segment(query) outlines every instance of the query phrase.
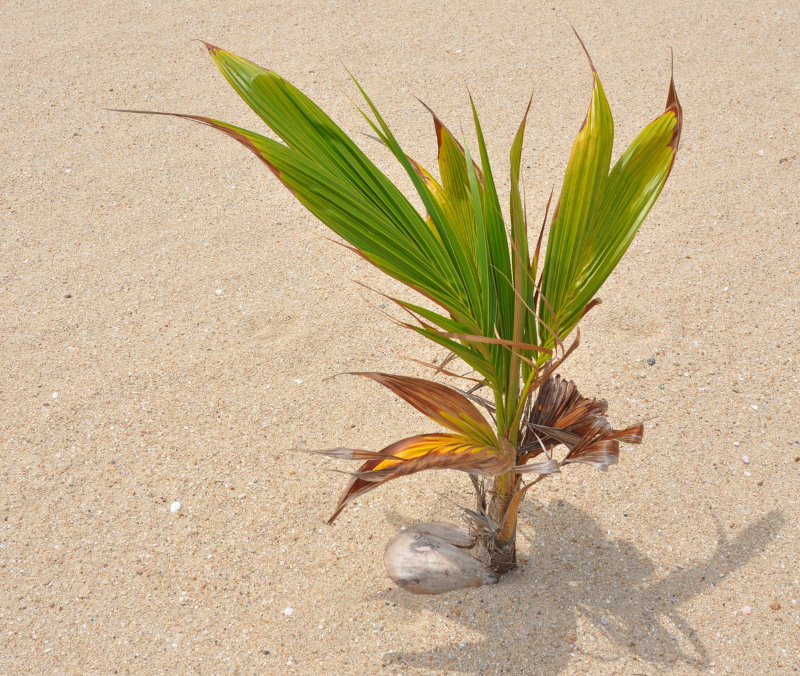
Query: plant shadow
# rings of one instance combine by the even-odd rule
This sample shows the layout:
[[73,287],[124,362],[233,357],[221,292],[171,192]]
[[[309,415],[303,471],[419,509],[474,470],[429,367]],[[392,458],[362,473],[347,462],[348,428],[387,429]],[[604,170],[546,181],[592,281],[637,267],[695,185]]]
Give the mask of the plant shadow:
[[[528,560],[498,585],[441,596],[447,606],[433,609],[430,597],[417,597],[396,589],[392,593],[394,601],[409,609],[443,613],[448,620],[461,625],[456,642],[430,650],[392,650],[383,656],[387,664],[463,674],[556,674],[566,669],[574,656],[590,656],[595,662],[616,662],[621,659],[664,667],[706,669],[712,660],[708,650],[688,621],[679,613],[679,607],[720,582],[766,548],[783,526],[784,518],[779,511],[772,511],[730,537],[718,523],[715,550],[704,560],[659,575],[655,564],[628,541],[611,538],[588,513],[558,499],[545,506],[525,513],[538,525]],[[612,653],[598,644],[598,637],[615,646]]]

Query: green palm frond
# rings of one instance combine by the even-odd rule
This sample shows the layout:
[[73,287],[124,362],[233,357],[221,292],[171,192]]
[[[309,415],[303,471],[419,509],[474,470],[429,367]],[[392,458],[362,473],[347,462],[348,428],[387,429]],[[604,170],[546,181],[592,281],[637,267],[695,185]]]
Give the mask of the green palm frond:
[[[543,274],[539,317],[564,337],[574,328],[606,279],[616,266],[660,193],[669,175],[676,155],[682,124],[682,112],[672,80],[670,84],[666,110],[638,135],[609,172],[614,133],[612,115],[596,70],[592,67],[594,84],[592,100],[585,120],[574,142],[549,237]],[[540,330],[540,342],[544,345],[553,345],[552,333]]]

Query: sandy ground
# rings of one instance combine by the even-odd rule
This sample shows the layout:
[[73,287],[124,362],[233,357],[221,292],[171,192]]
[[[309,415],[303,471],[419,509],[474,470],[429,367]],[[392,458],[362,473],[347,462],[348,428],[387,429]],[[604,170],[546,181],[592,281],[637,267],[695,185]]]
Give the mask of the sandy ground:
[[[799,10],[796,2],[458,3],[409,2],[395,9],[367,2],[65,2],[4,0],[0,5],[2,167],[0,454],[0,669],[1,673],[536,674],[788,674],[800,669],[800,504],[798,206]],[[443,355],[371,309],[353,279],[390,291],[397,287],[324,238],[326,233],[246,150],[210,131],[173,119],[113,115],[102,107],[132,107],[208,114],[257,128],[259,123],[226,85],[194,38],[203,38],[276,69],[310,94],[354,135],[364,130],[342,62],[360,77],[413,155],[432,164],[435,150],[431,121],[412,96],[424,98],[454,130],[469,122],[465,84],[475,93],[505,191],[507,150],[531,90],[535,96],[524,163],[531,220],[539,219],[551,186],[560,182],[570,143],[589,102],[589,71],[569,25],[579,28],[599,69],[625,143],[664,107],[672,45],[686,124],[678,163],[658,205],[584,325],[582,346],[564,370],[588,394],[608,398],[614,423],[647,422],[646,441],[606,475],[581,466],[543,483],[523,511],[519,543],[524,563],[498,586],[433,598],[402,593],[383,575],[382,548],[399,527],[419,519],[454,519],[472,490],[463,475],[433,473],[390,484],[362,499],[331,528],[324,524],[346,479],[322,469],[347,465],[288,452],[294,445],[377,447],[431,425],[376,384],[330,375],[359,368],[421,374],[402,354],[429,359]],[[362,142],[394,178],[401,175],[384,151]]]

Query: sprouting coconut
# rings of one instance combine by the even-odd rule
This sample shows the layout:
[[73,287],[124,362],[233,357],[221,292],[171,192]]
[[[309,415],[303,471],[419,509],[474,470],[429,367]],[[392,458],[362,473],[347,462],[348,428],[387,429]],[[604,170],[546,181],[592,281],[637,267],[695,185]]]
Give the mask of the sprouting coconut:
[[[620,442],[641,440],[641,425],[618,431],[608,425],[604,402],[582,397],[572,383],[554,375],[579,340],[566,347],[565,340],[589,309],[598,304],[597,292],[622,257],[665,184],[674,163],[681,132],[682,111],[671,81],[665,110],[635,138],[612,167],[613,119],[597,72],[592,64],[592,96],[588,111],[572,147],[560,195],[543,249],[547,211],[535,245],[531,248],[520,183],[521,158],[527,111],[511,146],[509,222],[504,219],[477,110],[470,98],[478,149],[475,159],[434,114],[439,172],[438,178],[406,155],[381,114],[360,86],[372,130],[405,169],[426,211],[420,214],[405,195],[315,103],[277,74],[211,44],[206,47],[225,78],[281,141],[209,117],[177,115],[220,130],[250,149],[306,208],[348,243],[357,254],[422,296],[423,302],[390,298],[404,313],[403,325],[451,352],[441,364],[425,364],[441,375],[472,383],[466,392],[424,379],[378,373],[361,374],[384,385],[445,429],[400,440],[378,451],[339,448],[319,453],[337,458],[362,460],[332,517],[332,522],[349,501],[388,481],[428,469],[453,469],[470,474],[478,496],[468,533],[442,524],[425,524],[402,532],[390,542],[386,552],[387,571],[400,586],[417,593],[434,593],[492,582],[515,565],[517,512],[523,496],[536,482],[570,463],[587,463],[603,470],[617,460]],[[454,358],[469,367],[465,373],[445,367]],[[558,459],[554,453],[562,444],[567,452]]]

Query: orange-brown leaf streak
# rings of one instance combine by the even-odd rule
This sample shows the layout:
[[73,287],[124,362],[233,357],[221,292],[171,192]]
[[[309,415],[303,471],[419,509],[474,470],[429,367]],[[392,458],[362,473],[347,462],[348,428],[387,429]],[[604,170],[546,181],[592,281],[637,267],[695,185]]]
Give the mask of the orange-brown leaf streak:
[[[347,504],[355,498],[390,480],[428,469],[453,469],[472,473],[492,476],[507,471],[513,466],[512,462],[497,450],[476,444],[464,444],[464,451],[456,453],[436,452],[434,443],[438,441],[453,443],[454,435],[446,434],[428,434],[401,440],[380,451],[382,457],[368,460],[353,475],[328,523],[332,524]],[[430,449],[427,453],[411,458],[404,459],[396,457],[406,448],[425,447],[419,440],[425,440]],[[377,475],[369,476],[369,472],[381,472]]]

